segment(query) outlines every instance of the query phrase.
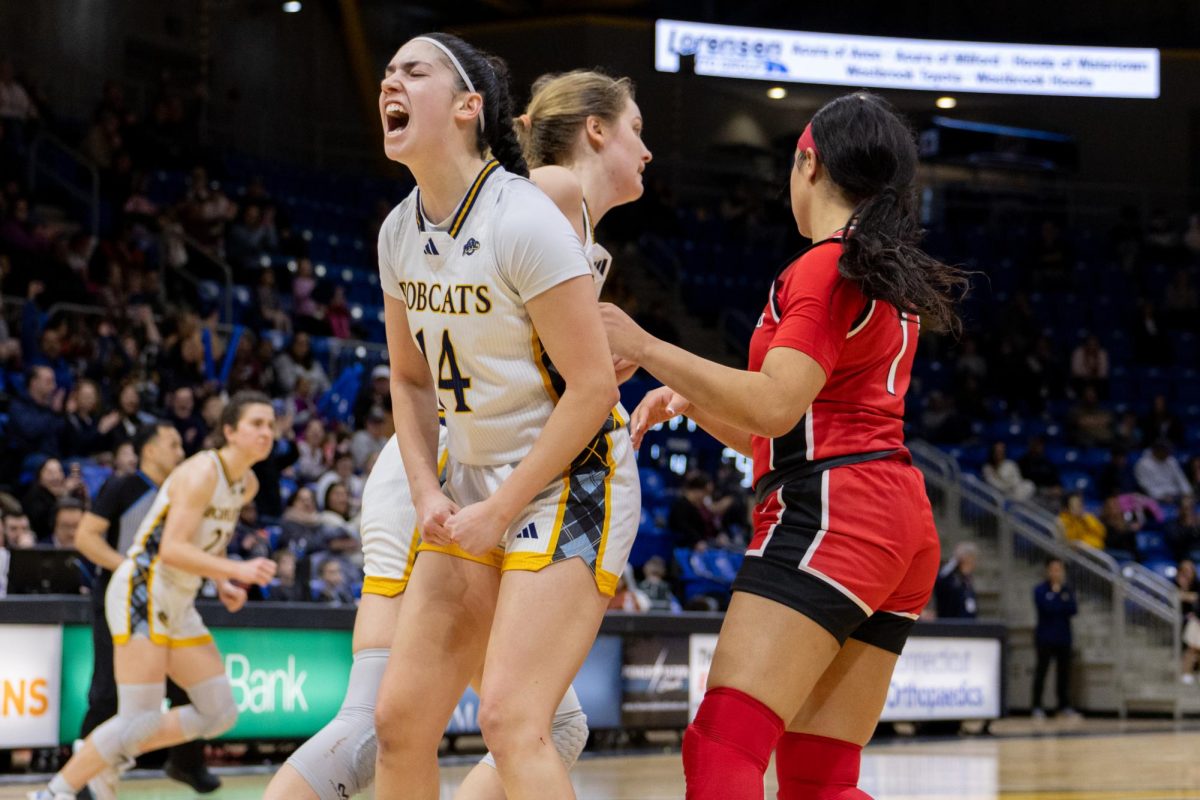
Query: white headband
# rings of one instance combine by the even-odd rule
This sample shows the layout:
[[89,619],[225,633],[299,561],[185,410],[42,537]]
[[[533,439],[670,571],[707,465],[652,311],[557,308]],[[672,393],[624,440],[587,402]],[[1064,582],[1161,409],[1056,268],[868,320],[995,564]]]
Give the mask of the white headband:
[[[456,70],[466,86],[468,91],[472,93],[477,93],[473,83],[457,58],[454,54],[446,45],[439,41],[430,37],[422,36],[414,37],[413,41],[422,41],[433,45],[443,52],[448,58]],[[484,116],[481,109],[479,116],[480,133],[485,130],[485,123]]]

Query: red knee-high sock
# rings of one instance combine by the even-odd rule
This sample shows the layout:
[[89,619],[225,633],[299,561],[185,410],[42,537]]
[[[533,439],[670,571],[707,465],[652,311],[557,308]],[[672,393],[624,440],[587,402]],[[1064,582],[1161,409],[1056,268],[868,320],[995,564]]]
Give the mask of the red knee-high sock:
[[779,785],[778,800],[871,800],[869,795],[857,788],[862,747],[849,742],[810,734],[787,732],[779,740],[776,751],[776,771]]
[[764,795],[764,775],[776,742],[784,730],[784,722],[773,711],[756,699],[738,690],[726,687],[717,687],[707,692],[694,720],[685,733],[683,744],[683,758],[688,800],[761,800]]

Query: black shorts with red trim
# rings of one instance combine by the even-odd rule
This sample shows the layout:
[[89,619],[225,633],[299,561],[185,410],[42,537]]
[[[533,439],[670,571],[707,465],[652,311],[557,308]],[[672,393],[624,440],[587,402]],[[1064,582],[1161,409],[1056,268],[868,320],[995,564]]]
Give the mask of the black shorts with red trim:
[[851,637],[899,655],[915,621],[930,599],[939,566],[940,547],[921,473],[905,458],[890,458],[834,467],[785,481],[759,503],[754,512],[755,534],[732,590],[759,595],[793,608],[823,626],[842,644]]

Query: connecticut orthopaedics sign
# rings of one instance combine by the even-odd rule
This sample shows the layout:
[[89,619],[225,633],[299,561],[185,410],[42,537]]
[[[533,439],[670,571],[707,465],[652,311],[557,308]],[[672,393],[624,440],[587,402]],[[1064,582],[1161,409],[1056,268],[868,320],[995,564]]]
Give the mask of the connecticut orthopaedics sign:
[[681,56],[695,55],[695,73],[706,76],[912,90],[1153,99],[1160,93],[1160,55],[1157,49],[985,43],[842,35],[696,23],[664,19],[656,22],[656,69],[661,72],[679,72]]

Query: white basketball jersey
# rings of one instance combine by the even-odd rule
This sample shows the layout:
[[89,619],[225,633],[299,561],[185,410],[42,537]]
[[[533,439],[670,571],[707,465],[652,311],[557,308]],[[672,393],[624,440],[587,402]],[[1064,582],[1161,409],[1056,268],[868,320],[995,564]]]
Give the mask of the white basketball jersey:
[[[216,463],[218,478],[212,497],[206,506],[202,520],[190,537],[190,543],[212,555],[225,556],[243,504],[245,478],[230,484],[225,467],[216,450],[205,450],[193,458],[210,458]],[[158,559],[170,503],[168,490],[175,475],[174,471],[163,483],[141,525],[127,554],[138,566],[154,569],[154,579],[161,579],[182,591],[195,593],[203,583],[203,577],[161,564]]]
[[594,273],[578,237],[554,203],[527,179],[510,174],[492,160],[482,169],[447,225],[437,229],[424,217],[417,189],[390,213],[379,234],[380,281],[385,292],[405,303],[409,327],[419,348],[425,353],[446,420],[448,451],[459,464],[490,466],[517,462],[527,454],[552,412],[558,396],[544,360],[544,352],[524,305],[527,301],[569,279]]
[[587,241],[584,247],[585,255],[592,270],[598,299],[612,266],[612,257],[608,250],[596,241],[594,228],[586,202],[585,200],[582,207],[583,218]]

